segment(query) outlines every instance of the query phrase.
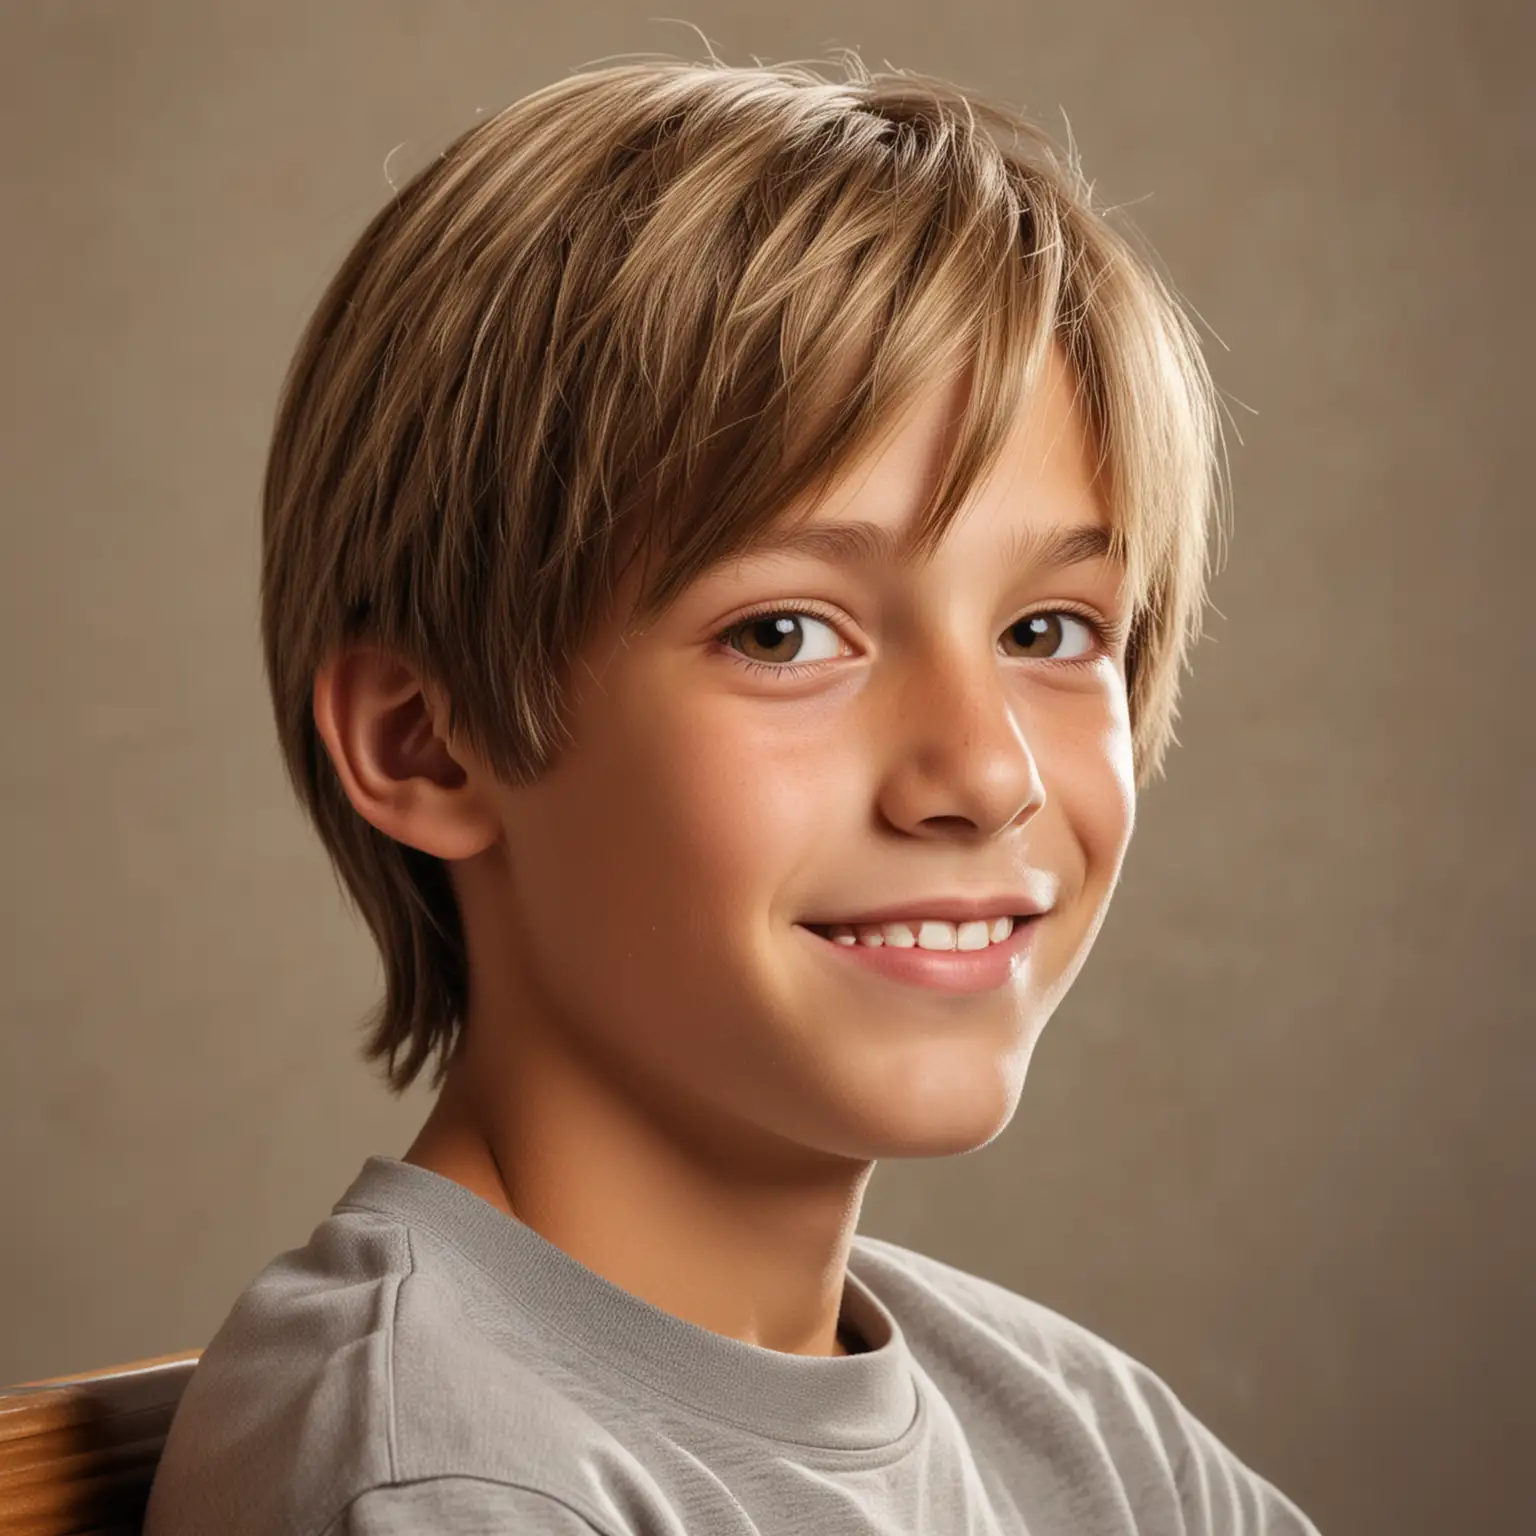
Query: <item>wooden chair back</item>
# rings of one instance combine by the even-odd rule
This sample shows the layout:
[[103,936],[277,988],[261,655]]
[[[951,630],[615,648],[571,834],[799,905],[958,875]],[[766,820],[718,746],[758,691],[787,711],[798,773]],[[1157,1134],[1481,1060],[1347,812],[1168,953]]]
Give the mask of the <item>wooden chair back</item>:
[[138,1536],[150,1488],[172,1417],[201,1352],[193,1350],[74,1375],[0,1388],[0,1536]]

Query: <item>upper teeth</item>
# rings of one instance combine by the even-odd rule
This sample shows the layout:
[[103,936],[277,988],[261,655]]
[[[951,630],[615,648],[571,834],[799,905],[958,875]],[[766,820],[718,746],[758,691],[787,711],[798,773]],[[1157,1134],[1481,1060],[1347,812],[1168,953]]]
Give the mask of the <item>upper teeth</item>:
[[873,946],[889,944],[895,947],[919,947],[931,950],[976,950],[1008,938],[1013,930],[1014,918],[1005,916],[956,924],[945,920],[916,920],[867,925],[834,924],[829,928],[829,936],[836,942],[850,945],[856,943]]

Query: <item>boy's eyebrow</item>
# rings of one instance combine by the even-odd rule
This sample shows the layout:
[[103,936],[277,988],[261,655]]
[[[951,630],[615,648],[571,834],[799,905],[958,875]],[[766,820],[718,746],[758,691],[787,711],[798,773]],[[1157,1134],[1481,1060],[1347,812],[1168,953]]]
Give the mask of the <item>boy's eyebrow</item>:
[[[837,564],[896,564],[900,534],[879,524],[857,520],[769,529],[732,559],[743,560],[784,553],[808,554]],[[1040,569],[1056,569],[1109,556],[1111,537],[1109,529],[1091,524],[1055,524],[1016,530],[1006,543],[1000,559],[1005,566],[1020,561]]]

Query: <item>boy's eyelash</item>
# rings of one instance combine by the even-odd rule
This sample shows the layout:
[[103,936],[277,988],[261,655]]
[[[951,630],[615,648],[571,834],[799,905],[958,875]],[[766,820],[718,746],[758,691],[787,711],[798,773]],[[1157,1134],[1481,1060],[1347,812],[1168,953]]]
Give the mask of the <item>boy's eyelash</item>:
[[[1022,615],[1013,624],[1045,614],[1064,613],[1084,623],[1095,633],[1100,649],[1083,656],[1059,659],[1045,658],[1043,665],[1082,666],[1099,662],[1105,653],[1113,652],[1125,637],[1127,626],[1124,622],[1101,619],[1089,611],[1070,604],[1059,604]],[[812,603],[785,604],[781,602],[767,604],[741,615],[715,637],[717,642],[723,645],[727,637],[755,619],[770,616],[809,616],[838,628],[837,616]],[[743,656],[726,644],[724,648],[739,665],[755,671],[783,675],[816,668],[825,663],[765,663]]]

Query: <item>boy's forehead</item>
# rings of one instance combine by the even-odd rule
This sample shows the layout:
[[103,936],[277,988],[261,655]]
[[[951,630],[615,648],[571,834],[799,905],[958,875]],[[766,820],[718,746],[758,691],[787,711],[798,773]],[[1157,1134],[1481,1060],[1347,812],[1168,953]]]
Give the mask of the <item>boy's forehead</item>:
[[[823,485],[816,504],[784,510],[719,563],[807,554],[836,564],[907,569],[928,563],[916,550],[916,507],[955,447],[973,375],[965,368],[933,380],[913,398],[885,434]],[[1112,543],[1074,376],[1058,343],[1050,345],[989,470],[967,495],[978,503],[969,511],[963,509],[944,535],[974,514],[1012,524],[998,559],[1052,568],[1108,557]],[[872,508],[878,523],[859,514]]]
[[[838,519],[770,525],[745,547],[725,559],[731,564],[787,556],[808,556],[836,564],[866,567],[923,565],[927,558],[918,556],[910,545],[908,531],[860,519]],[[1004,539],[998,556],[1003,565],[1023,564],[1037,569],[1058,569],[1092,560],[1109,560],[1112,556],[1112,534],[1103,523],[1053,522],[1015,525]]]
[[[713,577],[805,558],[848,570],[908,574],[932,564],[945,544],[954,544],[963,523],[1009,526],[989,543],[986,556],[1001,568],[1055,571],[1096,561],[1117,574],[1126,570],[1125,554],[1115,548],[1073,371],[1057,343],[1052,342],[1027,390],[991,469],[973,487],[931,554],[918,551],[916,510],[956,441],[973,376],[966,366],[940,374],[918,391],[878,436],[809,493],[694,571],[689,589]],[[663,559],[664,539],[650,546],[652,557]]]

